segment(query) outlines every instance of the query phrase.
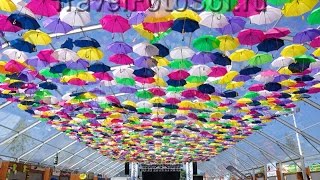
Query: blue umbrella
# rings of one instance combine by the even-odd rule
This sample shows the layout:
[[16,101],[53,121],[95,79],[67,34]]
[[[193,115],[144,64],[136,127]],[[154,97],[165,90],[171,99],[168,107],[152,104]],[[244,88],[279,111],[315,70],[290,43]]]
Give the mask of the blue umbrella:
[[161,44],[157,43],[153,44],[155,46],[159,49],[159,55],[160,57],[164,57],[168,56],[170,52],[169,53],[169,49],[165,46]]
[[178,86],[183,86],[187,83],[186,82],[185,80],[175,80],[169,79],[167,82],[167,83],[169,86],[180,87]]
[[212,85],[208,84],[203,84],[199,86],[198,85],[198,89],[197,87],[198,91],[199,91],[205,94],[211,94],[215,92],[215,89]]
[[297,62],[299,63],[293,63],[288,66],[288,68],[291,72],[296,73],[300,73],[304,71],[309,68],[310,64],[311,63],[301,63]]
[[282,89],[282,88],[281,84],[274,82],[268,82],[270,83],[266,83],[264,86],[264,89],[270,91],[277,91],[281,89]]
[[9,87],[12,88],[20,88],[26,83],[22,82],[14,82],[10,84]]
[[52,90],[56,90],[57,89],[57,85],[51,82],[42,82],[44,83],[40,83],[39,86],[40,87],[44,89]]
[[37,21],[37,20],[32,17],[28,15],[19,13],[20,14],[11,14],[8,18],[9,21],[14,25],[19,27],[23,29],[33,29],[35,30],[40,28],[40,26]]
[[268,52],[274,51],[280,49],[283,45],[284,47],[284,40],[280,39],[270,38],[272,39],[266,39],[257,46],[257,47],[259,51]]
[[61,46],[61,48],[66,48],[72,50],[74,46],[73,45],[73,40],[70,38],[68,38]]
[[239,71],[240,75],[252,75],[257,73],[261,71],[262,69],[259,67],[253,66],[249,66],[247,67],[246,67],[241,70],[240,69],[240,73]]
[[62,64],[57,64],[51,67],[50,70],[51,73],[62,73],[66,68],[67,70],[67,65],[64,63],[60,63]]
[[228,90],[224,92],[220,95],[227,98],[233,98],[238,96],[238,93],[235,91]]
[[314,78],[312,76],[308,75],[303,75],[303,76],[295,78],[296,81],[304,81],[302,82],[308,81],[312,81]]
[[214,56],[213,63],[215,64],[223,66],[231,65],[231,61],[229,57],[228,56],[223,54],[219,52],[215,52],[214,54],[213,52],[213,58]]
[[172,30],[182,33],[193,32],[200,28],[200,27],[197,21],[196,21],[189,19],[183,18],[181,19],[182,18],[175,20],[172,26]]
[[103,63],[95,63],[91,65],[88,67],[89,72],[90,71],[95,72],[105,72],[110,71],[110,67],[106,65]]
[[28,42],[23,40],[24,39],[16,39],[14,40],[13,40],[9,42],[10,46],[20,51],[31,53],[36,51],[36,46]]
[[74,45],[78,47],[97,47],[95,48],[101,47],[99,43],[96,39],[88,37],[83,37],[74,41]]
[[156,74],[152,69],[148,68],[140,68],[142,69],[138,69],[133,72],[133,74],[139,77],[147,78],[152,77]]

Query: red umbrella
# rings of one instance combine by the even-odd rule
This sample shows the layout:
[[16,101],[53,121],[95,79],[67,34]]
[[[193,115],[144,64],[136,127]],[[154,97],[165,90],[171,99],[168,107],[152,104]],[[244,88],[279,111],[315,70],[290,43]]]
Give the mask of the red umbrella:
[[265,38],[265,33],[264,35],[263,31],[255,29],[246,29],[242,31],[238,34],[238,36],[239,42],[243,45],[253,45],[261,43]]
[[262,11],[266,9],[266,2],[263,0],[238,0],[238,3],[236,7],[234,8],[233,13],[235,16],[248,17],[259,14]]
[[103,29],[112,33],[123,33],[130,29],[130,26],[128,20],[119,15],[106,15],[100,20],[100,24],[101,24]]
[[7,16],[0,14],[0,22],[1,26],[0,27],[0,31],[11,32],[17,32],[21,30],[21,28],[12,24],[8,19],[8,16]]
[[134,77],[135,81],[139,82],[143,84],[150,84],[156,81],[155,80],[153,77],[148,78],[138,77]]
[[109,59],[111,62],[122,65],[126,65],[133,64],[134,62],[132,58],[124,54],[117,54],[110,56]]
[[184,70],[176,70],[178,71],[171,72],[168,76],[170,79],[175,80],[181,80],[185,79],[189,76],[191,75],[186,71]]
[[280,27],[278,28],[274,28],[270,29],[265,32],[265,35],[267,39],[272,38],[281,38],[286,36],[292,32],[287,28]]
[[9,60],[11,61],[8,61],[4,67],[6,71],[13,73],[18,73],[25,69],[26,67],[20,63],[14,60]]
[[131,11],[145,11],[149,8],[151,7],[151,1],[149,0],[120,0],[119,2],[119,6]]

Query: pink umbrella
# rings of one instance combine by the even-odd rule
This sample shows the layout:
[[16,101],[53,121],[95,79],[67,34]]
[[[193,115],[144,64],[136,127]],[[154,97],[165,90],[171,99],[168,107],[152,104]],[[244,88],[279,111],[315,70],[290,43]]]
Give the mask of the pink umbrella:
[[211,68],[211,71],[208,76],[211,77],[219,77],[223,76],[227,73],[227,69],[225,67],[219,66],[215,66]]
[[86,84],[86,82],[78,78],[73,78],[69,80],[68,83],[72,85],[81,86],[87,85]]
[[124,54],[117,54],[110,56],[109,59],[111,62],[122,65],[126,65],[133,64],[134,62],[132,58]]
[[40,51],[39,52],[37,55],[40,60],[50,63],[54,63],[59,61],[57,60],[52,56],[50,55],[55,51],[51,49],[45,49]]
[[52,16],[57,15],[60,10],[60,2],[55,0],[32,0],[25,6],[29,9],[35,14],[43,16],[51,17]]
[[109,74],[106,72],[97,72],[92,75],[98,79],[102,80],[111,81],[113,80],[113,77]]
[[166,95],[166,92],[161,88],[151,88],[147,90],[153,94],[153,95],[158,96],[162,96]]
[[21,30],[21,28],[17,26],[15,26],[8,20],[8,16],[7,16],[0,14],[0,22],[1,26],[0,27],[0,31],[13,32],[17,32]]
[[246,30],[242,30],[238,35],[239,42],[243,45],[254,45],[260,43],[265,39],[265,35],[264,35],[263,31],[255,29],[244,29]]
[[316,48],[320,47],[320,36],[317,37],[311,41],[310,46],[314,48]]
[[264,76],[270,76],[274,77],[279,75],[280,74],[276,71],[272,70],[268,70],[261,72],[261,75]]
[[152,1],[148,0],[120,0],[119,5],[124,8],[131,11],[144,11],[151,7],[151,3],[150,2]]
[[143,23],[143,25],[144,29],[154,33],[164,32],[168,30],[173,25],[173,21],[165,21],[167,22],[163,22],[147,23]]
[[278,29],[277,27],[275,28],[270,29],[265,32],[265,35],[267,39],[272,38],[281,38],[286,36],[292,32],[287,28],[279,27]]
[[197,90],[193,89],[186,89],[188,90],[184,90],[181,94],[183,97],[188,98],[194,98],[199,94],[197,93],[201,93]]
[[168,76],[170,79],[175,80],[181,80],[185,79],[189,76],[191,75],[186,71],[184,70],[176,70],[178,71],[171,72]]
[[248,17],[259,14],[262,11],[266,9],[266,2],[263,0],[239,0],[237,5],[233,11],[233,13],[235,16]]
[[155,82],[155,79],[152,77],[148,78],[138,77],[134,77],[135,81],[143,84],[150,84]]
[[167,101],[166,102],[170,104],[176,104],[181,102],[182,101],[176,98],[169,98],[165,100]]
[[130,29],[130,26],[128,20],[119,15],[105,15],[100,21],[101,26],[102,24],[103,29],[112,33],[123,33]]
[[20,63],[14,60],[9,60],[11,61],[8,61],[4,67],[6,71],[13,73],[18,73],[25,69],[26,67]]
[[109,101],[111,103],[120,104],[120,103],[119,99],[115,96],[109,95],[111,96],[106,96],[107,101]]

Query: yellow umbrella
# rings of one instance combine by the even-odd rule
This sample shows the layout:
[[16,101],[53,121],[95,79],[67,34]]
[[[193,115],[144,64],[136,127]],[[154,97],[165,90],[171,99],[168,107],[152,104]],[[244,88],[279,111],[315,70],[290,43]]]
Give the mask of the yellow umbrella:
[[281,85],[289,87],[289,86],[293,86],[297,84],[297,82],[295,80],[289,79],[287,80],[286,80],[279,82]]
[[281,74],[288,75],[292,75],[293,74],[291,70],[287,67],[282,67],[284,68],[281,68],[277,71]]
[[51,43],[52,42],[51,38],[48,34],[43,32],[39,30],[30,30],[26,32],[22,36],[24,40],[31,43],[31,44],[38,45],[47,45]]
[[230,59],[233,61],[238,62],[246,61],[254,56],[255,56],[255,55],[254,51],[247,49],[241,49],[237,50],[230,55]]
[[17,10],[17,8],[15,4],[10,0],[0,0],[0,10],[2,11],[11,12],[15,12],[13,11]]
[[77,53],[79,57],[86,60],[95,61],[100,60],[102,59],[104,55],[102,51],[100,49],[92,47],[84,47],[86,48],[81,48]]
[[183,100],[185,101],[182,101],[179,103],[177,105],[182,108],[193,108],[194,106],[192,102],[187,100]]
[[176,10],[171,13],[175,19],[183,18],[187,18],[198,22],[201,20],[200,16],[195,12],[189,9],[182,9],[184,10],[179,9],[181,10]]
[[282,11],[283,15],[288,17],[295,16],[299,16],[304,14],[312,10],[316,5],[319,1],[320,0],[292,0],[291,2],[287,3],[286,2],[283,8]]
[[302,45],[298,44],[294,44],[290,45],[284,48],[281,52],[281,56],[286,57],[292,57],[299,56],[305,54],[305,53],[307,50],[307,48]]
[[248,98],[241,98],[237,100],[237,103],[241,104],[245,104],[253,102],[252,101],[252,100]]
[[128,100],[126,101],[125,101],[121,104],[134,107],[137,107],[135,102]]
[[312,54],[315,56],[320,57],[320,48],[317,48]]
[[158,56],[153,56],[153,60],[154,58],[157,62],[157,66],[168,66],[170,62],[169,61],[167,58]]
[[151,103],[159,103],[157,104],[161,103],[165,103],[167,101],[163,98],[161,97],[156,97],[158,96],[152,98],[148,101]]
[[239,74],[237,71],[230,71],[224,75],[219,81],[219,84],[225,84],[230,83],[233,79],[234,78]]
[[167,85],[165,81],[161,78],[160,77],[156,77],[154,78],[155,82],[153,84],[157,86],[164,87],[168,86]]
[[145,30],[142,24],[137,24],[139,25],[134,25],[132,26],[135,31],[138,32],[139,35],[149,40],[150,40],[154,38],[154,34],[152,32]]
[[204,83],[190,83],[188,82],[183,86],[188,89],[195,88]]
[[210,114],[210,118],[222,118],[223,116],[223,114],[219,112],[215,112]]
[[96,82],[96,79],[91,73],[87,72],[79,72],[79,73],[73,76],[73,77],[78,78],[84,81],[91,82]]
[[146,16],[144,20],[143,21],[143,22],[148,23],[164,22],[170,21],[174,19],[174,18],[170,13],[169,15],[161,16],[162,17],[152,16],[150,15]]
[[233,81],[229,83],[228,83],[226,87],[226,89],[231,90],[229,89],[234,89],[242,87],[244,84],[244,82],[237,82]]
[[231,35],[225,35],[221,36],[218,36],[217,38],[220,42],[219,49],[222,51],[230,51],[236,49],[240,44],[238,38],[230,36]]

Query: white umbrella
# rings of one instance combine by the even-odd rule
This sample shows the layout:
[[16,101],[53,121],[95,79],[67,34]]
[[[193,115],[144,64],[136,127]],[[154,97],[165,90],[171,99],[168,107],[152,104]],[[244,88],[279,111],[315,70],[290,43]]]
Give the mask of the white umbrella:
[[266,10],[260,12],[260,14],[254,15],[249,17],[252,23],[259,25],[269,24],[274,22],[280,19],[282,16],[281,10],[277,8],[270,6],[268,6],[267,5]]
[[100,84],[103,86],[110,87],[111,86],[115,86],[116,84],[117,83],[113,80],[111,81],[103,80],[99,82],[101,83]]
[[65,101],[68,101],[74,98],[70,96],[71,94],[72,93],[67,93],[65,94],[60,98]]
[[173,49],[170,53],[170,57],[173,59],[183,59],[190,58],[196,53],[193,50],[186,46],[181,46],[183,47],[177,47]]
[[175,98],[180,99],[181,98],[181,94],[176,92],[168,92],[166,95],[166,97],[171,98]]
[[79,57],[76,52],[72,51],[72,50],[65,48],[59,48],[61,49],[57,49],[50,55],[53,57],[58,60],[62,62],[72,61],[76,61],[80,58]]
[[295,59],[288,57],[280,57],[276,59],[270,64],[274,67],[278,67],[279,68],[283,67],[288,66],[295,61],[293,60]]
[[272,76],[264,76],[260,74],[254,77],[256,78],[253,78],[257,81],[264,83],[270,82],[274,80],[274,77]]
[[312,69],[320,68],[320,61],[318,60],[315,62],[310,63],[309,68]]
[[113,71],[113,75],[116,77],[121,78],[132,78],[133,76],[133,74],[134,70],[130,68],[117,68]]
[[320,72],[317,73],[313,76],[316,80],[320,80]]
[[142,42],[142,43],[137,44],[133,46],[133,52],[134,52],[139,55],[142,56],[149,56],[147,57],[159,55],[159,49],[155,46],[146,42]]
[[192,66],[192,68],[188,71],[190,75],[195,76],[206,76],[211,72],[211,68],[206,65],[194,65],[196,66]]
[[76,7],[72,7],[66,6],[66,7],[62,9],[60,13],[60,17],[61,21],[62,21],[72,26],[83,26],[89,23],[90,21],[90,14],[86,11],[82,11],[80,10]]
[[58,104],[59,102],[58,98],[57,98],[53,96],[47,96],[49,97],[45,97],[41,100],[45,103],[48,104]]
[[12,0],[12,1],[16,6],[18,11],[24,14],[26,14],[34,18],[36,18],[36,16],[31,10],[26,7],[27,3],[21,0]]
[[156,85],[152,84],[138,82],[137,81],[135,85],[139,87],[141,88],[139,89],[147,89],[155,87],[158,87]]
[[152,67],[151,69],[157,74],[154,76],[162,77],[167,76],[169,74],[169,70],[163,67]]
[[221,28],[227,25],[228,23],[228,19],[222,14],[211,12],[205,11],[199,14],[199,15],[201,19],[202,20],[198,23],[201,25],[211,28]]
[[138,106],[136,107],[143,108],[152,108],[153,107],[152,103],[151,103],[147,101],[141,101],[136,104]]
[[7,50],[3,51],[3,54],[7,56],[10,59],[16,60],[20,60],[24,61],[28,59],[27,55],[23,52],[16,49],[5,49]]

